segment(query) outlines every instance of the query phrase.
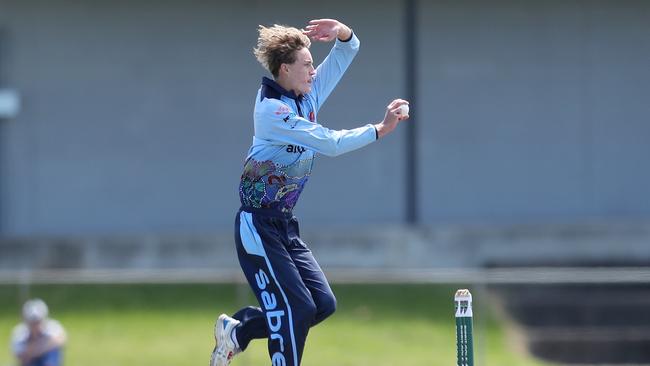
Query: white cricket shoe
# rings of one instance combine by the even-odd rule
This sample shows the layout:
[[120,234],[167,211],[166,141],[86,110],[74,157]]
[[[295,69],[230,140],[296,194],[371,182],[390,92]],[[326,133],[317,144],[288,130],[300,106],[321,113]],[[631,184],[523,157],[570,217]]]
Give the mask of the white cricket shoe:
[[237,346],[233,340],[235,328],[241,323],[239,321],[224,314],[221,314],[218,318],[215,325],[214,334],[216,344],[211,356],[210,362],[210,366],[228,366],[230,363],[233,357],[241,351]]

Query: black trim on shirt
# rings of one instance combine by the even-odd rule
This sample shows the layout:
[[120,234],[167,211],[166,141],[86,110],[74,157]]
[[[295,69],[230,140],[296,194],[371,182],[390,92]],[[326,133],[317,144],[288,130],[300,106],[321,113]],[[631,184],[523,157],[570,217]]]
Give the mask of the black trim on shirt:
[[263,77],[262,82],[262,89],[260,94],[261,100],[265,99],[263,98],[276,99],[280,100],[282,95],[297,101],[302,100],[302,95],[298,96],[292,91],[288,91],[278,84],[276,81],[266,77]]
[[349,38],[345,40],[341,40],[339,39],[340,42],[348,42],[352,39],[354,34],[352,30],[351,29],[351,33]]

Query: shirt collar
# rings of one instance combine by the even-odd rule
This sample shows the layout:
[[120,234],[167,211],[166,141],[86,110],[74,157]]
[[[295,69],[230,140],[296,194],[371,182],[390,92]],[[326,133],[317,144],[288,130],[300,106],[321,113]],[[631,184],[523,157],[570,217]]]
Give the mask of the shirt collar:
[[304,95],[300,95],[298,96],[293,92],[295,91],[288,91],[278,84],[276,81],[266,77],[263,77],[262,81],[262,85],[264,85],[271,88],[282,95],[295,100],[302,100],[303,96]]

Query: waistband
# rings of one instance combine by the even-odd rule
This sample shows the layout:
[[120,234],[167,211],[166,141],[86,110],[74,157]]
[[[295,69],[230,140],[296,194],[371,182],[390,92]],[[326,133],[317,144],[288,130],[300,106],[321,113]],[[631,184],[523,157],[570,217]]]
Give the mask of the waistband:
[[241,206],[239,211],[242,211],[252,213],[259,215],[275,217],[281,218],[290,219],[294,216],[291,211],[287,212],[282,212],[276,209],[268,208],[258,208],[245,206]]

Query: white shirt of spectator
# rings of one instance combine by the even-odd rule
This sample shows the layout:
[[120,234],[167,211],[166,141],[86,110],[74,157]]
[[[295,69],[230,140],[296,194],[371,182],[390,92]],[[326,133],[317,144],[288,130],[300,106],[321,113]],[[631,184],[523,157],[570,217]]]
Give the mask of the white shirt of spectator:
[[[11,338],[12,350],[15,355],[22,353],[25,349],[30,336],[30,332],[29,328],[24,322],[14,327]],[[41,328],[42,332],[41,337],[48,338],[66,337],[66,333],[61,323],[56,320],[48,318],[42,321]]]

